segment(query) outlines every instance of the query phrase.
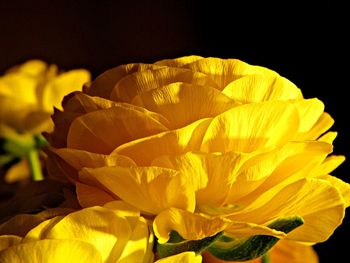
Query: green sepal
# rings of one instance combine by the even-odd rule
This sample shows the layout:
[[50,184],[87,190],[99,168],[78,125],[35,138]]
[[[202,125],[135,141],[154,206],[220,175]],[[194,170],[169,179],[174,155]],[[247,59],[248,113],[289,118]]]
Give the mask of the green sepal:
[[[277,243],[279,239],[275,237],[266,235],[258,235],[246,238],[231,239],[224,236],[210,246],[207,250],[213,255],[218,258],[222,260],[229,261],[245,261],[257,258],[265,254]],[[293,216],[291,217],[286,217],[278,219],[270,224],[269,228],[273,229],[287,233],[302,225],[304,222],[302,218],[298,216]]]
[[156,250],[159,258],[162,258],[181,253],[187,251],[193,251],[197,254],[199,254],[206,250],[209,246],[222,237],[223,233],[224,232],[220,232],[213,236],[209,237],[199,240],[184,240],[176,231],[172,231],[170,236],[170,240],[164,244],[156,243]]
[[0,147],[2,155],[7,154],[12,156],[21,158],[22,157],[28,155],[28,153],[34,149],[39,149],[48,145],[48,143],[45,138],[41,135],[19,134],[13,133],[6,137],[0,138]]

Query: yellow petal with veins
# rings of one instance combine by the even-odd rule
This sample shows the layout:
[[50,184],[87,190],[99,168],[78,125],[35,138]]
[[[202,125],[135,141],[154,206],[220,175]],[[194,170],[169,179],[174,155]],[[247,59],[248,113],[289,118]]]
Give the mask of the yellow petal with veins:
[[127,156],[134,160],[139,165],[150,165],[153,159],[163,155],[177,155],[192,151],[199,150],[204,135],[211,120],[212,119],[202,119],[180,129],[168,131],[126,143],[118,147],[114,152],[115,153]]
[[135,97],[132,102],[134,104],[147,109],[151,111],[159,113],[166,117],[169,122],[171,129],[183,127],[197,120],[209,117],[213,117],[235,106],[235,102],[223,94],[216,89],[209,86],[202,86],[180,82],[176,82],[162,87],[145,92]]
[[62,263],[66,263],[68,259],[73,262],[87,262],[102,263],[103,261],[98,251],[90,244],[83,241],[73,240],[39,240],[41,241],[30,242],[16,245],[8,248],[4,250],[0,251],[0,263],[11,262],[25,262],[29,260],[29,258],[31,262],[43,262]]
[[73,91],[82,90],[83,84],[90,80],[90,73],[86,70],[80,69],[82,70],[72,70],[61,74],[45,85],[48,85],[43,89],[42,98],[42,108],[49,112],[53,112],[53,106],[61,110],[62,110],[61,102],[64,96],[68,94]]
[[190,63],[194,62],[198,60],[203,59],[203,57],[195,55],[189,55],[191,56],[187,56],[171,59],[165,59],[158,61],[154,63],[156,65],[172,67],[183,67]]
[[118,146],[126,142],[168,130],[162,124],[148,115],[132,109],[120,106],[116,106],[111,108],[88,113],[77,118],[73,121],[68,132],[67,145],[70,148],[78,149],[98,153],[109,154]]
[[169,207],[176,207],[191,211],[194,211],[195,201],[194,192],[190,185],[187,185],[184,177],[180,175],[177,171],[169,169],[157,167],[135,167],[125,168],[124,167],[105,167],[93,169],[85,168],[79,173],[85,177],[90,176],[100,183],[104,188],[126,202],[149,214],[156,214]]
[[157,260],[155,263],[201,263],[202,261],[202,256],[200,255],[196,255],[194,252],[190,251],[189,252],[185,252],[181,253],[168,257]]
[[129,102],[130,103],[134,97],[150,90],[156,89],[171,83],[176,82],[183,82],[192,84],[197,85],[208,86],[212,86],[216,84],[208,77],[204,74],[187,69],[181,68],[176,68],[162,67],[158,69],[139,71],[132,74],[126,76],[119,81],[111,93],[111,99],[115,101]]
[[261,234],[272,235],[279,237],[286,237],[283,232],[274,230],[269,228],[268,227],[246,222],[239,222],[231,220],[223,216],[221,217],[210,217],[203,214],[193,213],[183,210],[174,208],[170,208],[158,214],[153,223],[153,227],[155,234],[158,238],[158,242],[163,243],[167,242],[170,238],[169,235],[171,231],[175,231],[179,233],[181,237],[187,240],[199,240],[216,234],[222,231],[224,231],[235,237],[241,237]]
[[277,75],[273,74],[267,75],[262,75],[254,74],[252,75],[248,75],[230,83],[223,89],[223,93],[236,101],[243,103],[253,103],[272,100],[291,100],[303,98],[300,89],[296,87],[293,83],[286,79]]
[[243,152],[249,152],[278,147],[293,139],[299,128],[299,116],[294,106],[287,102],[275,101],[260,103],[248,104],[233,108],[215,117],[209,126],[203,139],[201,150],[207,152],[226,152],[230,151]]

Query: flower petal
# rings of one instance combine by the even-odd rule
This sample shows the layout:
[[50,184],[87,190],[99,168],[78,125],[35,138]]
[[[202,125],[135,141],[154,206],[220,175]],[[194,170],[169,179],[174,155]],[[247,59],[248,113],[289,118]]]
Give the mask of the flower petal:
[[289,185],[278,191],[273,188],[261,195],[250,205],[242,210],[237,212],[228,218],[232,220],[254,222],[258,224],[263,224],[266,222],[281,216],[288,216],[297,215],[302,217],[305,221],[303,225],[288,234],[287,238],[293,240],[304,242],[315,243],[325,241],[341,223],[344,216],[344,202],[338,190],[327,181],[318,179],[304,179]]
[[170,208],[163,211],[157,215],[153,222],[153,228],[154,232],[158,239],[158,243],[165,243],[169,240],[171,231],[175,231],[179,233],[181,237],[187,240],[199,240],[207,237],[212,236],[224,230],[230,225],[230,221],[223,218],[217,217],[210,218],[205,216],[201,214],[195,214],[187,211],[174,208]]
[[324,105],[320,100],[316,99],[306,99],[302,100],[299,100],[293,103],[299,111],[300,119],[299,133],[308,132],[313,127],[321,116],[324,110]]
[[33,262],[45,262],[62,263],[66,263],[68,259],[73,262],[103,262],[99,253],[92,245],[82,241],[72,240],[39,240],[41,241],[30,242],[12,246],[7,249],[0,251],[0,262],[25,262],[29,259]]
[[72,70],[61,74],[46,84],[42,91],[42,107],[48,112],[53,112],[53,106],[61,110],[62,110],[61,102],[64,96],[74,91],[82,90],[83,84],[90,81],[90,74],[87,70],[79,69],[75,69],[77,70]]
[[118,167],[104,167],[100,168],[92,169],[87,168],[83,169],[80,174],[84,176],[89,176],[94,178],[106,189],[126,202],[147,213],[152,214],[157,214],[161,211],[169,207],[176,207],[192,211],[194,210],[195,203],[194,192],[179,173],[174,170],[157,167],[132,167],[128,168]]
[[334,120],[333,119],[328,113],[324,112],[319,118],[313,127],[309,130],[305,132],[297,134],[295,140],[314,140],[316,139],[328,130],[334,124]]
[[115,200],[115,198],[106,192],[101,189],[97,187],[86,185],[88,184],[76,183],[76,192],[79,203],[83,208],[88,207],[99,205],[101,206],[107,203]]
[[137,222],[129,239],[122,252],[120,256],[118,256],[118,263],[122,263],[137,262],[143,259],[148,255],[145,254],[149,253],[147,250],[149,243],[148,245],[149,231],[147,221],[143,218],[139,217]]
[[154,69],[161,68],[161,66],[151,64],[135,63],[129,63],[131,64],[122,65],[108,70],[103,73],[96,78],[84,91],[88,94],[92,96],[97,96],[108,99],[110,98],[110,95],[113,89],[120,79],[126,76],[135,72],[142,71],[149,69]]
[[153,64],[163,66],[180,68],[187,65],[188,64],[196,61],[200,59],[203,59],[203,57],[195,55],[191,55],[189,56],[185,56],[177,58],[171,59],[164,59],[156,62]]
[[183,253],[160,259],[154,262],[157,263],[201,263],[202,261],[202,257],[201,255],[197,255],[193,252],[183,252]]
[[232,221],[226,217],[210,217],[203,214],[193,213],[183,210],[174,208],[170,208],[158,214],[153,223],[153,228],[159,243],[164,243],[168,241],[170,237],[169,235],[171,231],[175,231],[179,233],[181,237],[187,240],[200,240],[204,238],[212,236],[222,231],[228,232],[230,236],[237,237],[244,237],[261,234],[266,235],[273,235],[279,237],[286,237],[283,232],[274,230],[267,227],[252,223]]
[[276,101],[248,104],[233,108],[215,117],[209,126],[203,139],[201,150],[205,152],[226,152],[230,151],[243,152],[250,152],[280,146],[293,139],[299,128],[299,117],[294,106],[287,102]]
[[83,241],[92,244],[101,254],[103,261],[110,257],[113,249],[113,256],[119,253],[120,254],[123,248],[128,241],[131,234],[131,230],[130,226],[125,218],[116,215],[113,210],[101,207],[91,207],[69,214],[56,223],[49,229],[43,229],[41,238],[45,239],[76,240]]
[[201,204],[206,205],[209,204],[219,206],[223,204],[227,197],[233,183],[238,175],[237,171],[242,164],[247,158],[238,153],[216,154],[205,154],[189,152],[183,155],[173,156],[161,156],[153,161],[152,165],[160,166],[178,170],[185,175],[188,185],[191,185],[192,189],[196,192],[196,204],[198,208]]
[[120,106],[116,106],[111,108],[88,113],[77,118],[72,123],[68,133],[67,142],[67,146],[71,148],[90,151],[91,152],[107,154],[113,151],[118,146],[126,142],[168,130],[162,124],[148,115],[132,109]]
[[301,99],[302,95],[300,89],[298,88],[291,82],[285,78],[281,77],[276,74],[269,74],[265,75],[248,75],[241,78],[230,83],[226,86],[222,92],[226,95],[233,99],[242,103],[251,103],[274,100],[288,100]]
[[189,151],[199,150],[205,132],[211,120],[209,119],[202,119],[180,129],[168,131],[152,136],[147,137],[126,143],[118,147],[114,152],[115,153],[127,156],[131,158],[139,165],[150,165],[153,159],[163,155],[177,155],[185,153]]
[[279,75],[273,71],[266,68],[250,65],[244,62],[237,59],[223,59],[210,57],[197,60],[191,63],[185,65],[185,67],[190,69],[196,72],[200,72],[205,74],[211,78],[217,85],[219,90],[223,90],[229,83],[238,79],[246,75],[257,74],[266,74]]
[[151,111],[159,113],[166,117],[169,121],[170,129],[178,128],[182,127],[202,118],[213,117],[229,109],[235,105],[234,101],[229,98],[214,88],[207,86],[202,86],[180,82],[176,82],[159,88],[148,91],[136,96],[133,100],[132,103],[141,107],[144,107]]
[[117,84],[111,93],[111,99],[115,101],[130,102],[136,96],[150,90],[159,88],[168,84],[176,82],[182,82],[189,83],[197,85],[208,86],[212,86],[216,84],[208,77],[204,74],[187,69],[179,68],[162,67],[158,69],[139,71],[124,77]]
[[[9,247],[13,246],[20,243],[22,239],[21,237],[13,235],[1,235],[0,238],[0,251],[1,251],[8,248]],[[1,261],[1,257],[0,259]]]

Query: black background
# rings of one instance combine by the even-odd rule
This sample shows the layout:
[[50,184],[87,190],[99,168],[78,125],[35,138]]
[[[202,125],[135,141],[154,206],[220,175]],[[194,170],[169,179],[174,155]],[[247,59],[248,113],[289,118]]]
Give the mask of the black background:
[[[95,77],[105,70],[121,64],[132,62],[153,62],[159,59],[176,57],[193,54],[226,58],[238,58],[249,63],[264,66],[275,70],[292,81],[301,88],[306,98],[317,97],[325,103],[326,109],[334,118],[336,122],[332,129],[339,132],[335,145],[335,153],[350,156],[348,138],[350,131],[348,124],[349,104],[347,93],[349,73],[349,20],[346,15],[346,8],[335,1],[319,1],[307,4],[303,3],[280,1],[284,4],[274,4],[261,1],[257,4],[247,0],[244,5],[238,1],[131,1],[4,1],[0,0],[0,71],[1,75],[9,67],[23,62],[28,59],[37,58],[53,63],[66,70],[82,67],[89,69]],[[347,256],[347,251],[342,250],[341,243],[349,243],[350,219],[347,215],[342,225],[327,242],[316,246],[321,263],[343,261]],[[350,183],[348,162],[346,162],[332,174]]]

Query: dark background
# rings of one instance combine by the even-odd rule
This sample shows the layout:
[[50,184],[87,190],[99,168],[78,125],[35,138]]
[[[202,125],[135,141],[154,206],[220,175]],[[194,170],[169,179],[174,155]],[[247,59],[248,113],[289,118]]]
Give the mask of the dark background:
[[[332,129],[339,132],[335,145],[335,153],[350,156],[348,139],[350,132],[348,124],[349,104],[347,95],[349,72],[349,41],[347,37],[350,25],[345,6],[341,6],[335,1],[319,1],[307,4],[303,3],[280,1],[284,4],[255,3],[248,0],[244,5],[238,1],[131,1],[4,1],[0,0],[0,75],[9,67],[23,62],[28,59],[37,58],[53,63],[66,70],[82,67],[89,69],[95,77],[105,70],[121,64],[132,62],[152,62],[161,59],[193,54],[226,58],[238,58],[249,63],[264,66],[275,70],[292,81],[301,88],[306,98],[317,97],[325,103],[326,109],[334,118],[336,122]],[[342,250],[341,243],[349,244],[350,218],[348,214],[342,225],[327,242],[315,246],[322,262],[340,262],[347,257],[347,251]],[[350,183],[349,164],[346,162],[332,174]]]

